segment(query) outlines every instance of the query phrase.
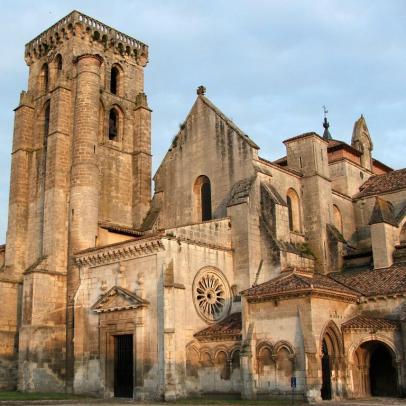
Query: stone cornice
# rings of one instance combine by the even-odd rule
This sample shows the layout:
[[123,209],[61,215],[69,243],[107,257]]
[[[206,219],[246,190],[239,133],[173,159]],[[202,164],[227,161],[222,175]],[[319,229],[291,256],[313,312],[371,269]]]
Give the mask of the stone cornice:
[[76,263],[79,267],[84,266],[92,267],[114,263],[121,260],[126,260],[149,255],[157,253],[165,249],[160,235],[148,238],[145,238],[112,244],[107,246],[92,248],[81,252],[75,253],[74,258]]
[[333,292],[326,289],[315,288],[311,289],[308,288],[304,289],[293,289],[290,291],[286,291],[282,292],[265,294],[256,296],[246,296],[246,300],[250,303],[257,303],[271,301],[287,300],[292,299],[297,299],[301,297],[326,298],[342,302],[359,302],[359,298],[358,295],[353,295],[347,294],[343,292]]
[[214,334],[210,336],[198,337],[195,338],[200,342],[217,342],[222,341],[220,342],[227,341],[231,341],[240,342],[242,339],[242,335],[239,333],[229,333],[223,334],[225,333],[221,333],[217,334]]
[[213,244],[198,240],[196,240],[179,236],[174,236],[166,235],[166,239],[170,240],[174,240],[178,242],[178,244],[183,243],[198,246],[215,250],[227,251],[228,252],[232,252],[235,250],[232,248],[216,244]]
[[122,55],[127,55],[134,58],[139,65],[145,66],[148,61],[148,46],[140,41],[112,28],[101,22],[82,13],[75,10],[63,18],[29,42],[25,45],[25,59],[28,66],[36,59],[47,56],[50,61],[56,53],[56,49],[58,45],[78,34],[83,36],[88,35],[91,40],[103,44],[105,49],[113,47]]

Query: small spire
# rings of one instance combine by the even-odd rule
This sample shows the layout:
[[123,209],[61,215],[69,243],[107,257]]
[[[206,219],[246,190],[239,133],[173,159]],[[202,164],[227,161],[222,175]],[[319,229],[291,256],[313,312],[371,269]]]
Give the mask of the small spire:
[[323,139],[327,140],[328,141],[332,140],[332,137],[329,131],[329,127],[330,125],[327,119],[327,116],[328,110],[327,110],[325,105],[323,105],[324,117],[323,127],[324,127]]

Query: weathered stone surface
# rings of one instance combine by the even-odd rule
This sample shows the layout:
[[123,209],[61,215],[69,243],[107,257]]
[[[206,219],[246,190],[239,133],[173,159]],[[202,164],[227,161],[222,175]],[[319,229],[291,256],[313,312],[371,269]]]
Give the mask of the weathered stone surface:
[[[73,12],[26,45],[25,59],[30,68],[27,91],[23,91],[16,111],[12,155],[9,218],[6,246],[0,247],[0,389],[19,389],[25,391],[63,391],[109,397],[120,394],[120,385],[128,378],[126,395],[139,399],[171,400],[208,393],[233,393],[248,398],[291,395],[291,377],[296,377],[295,396],[310,400],[406,393],[406,318],[405,295],[406,194],[404,170],[394,171],[371,157],[372,139],[363,116],[355,124],[352,145],[310,132],[285,140],[287,156],[272,163],[259,157],[256,143],[208,99],[204,85],[199,87],[196,100],[155,175],[154,193],[151,200],[151,113],[144,90],[143,70],[148,60],[148,46],[77,11]],[[376,215],[376,196],[387,208]]]

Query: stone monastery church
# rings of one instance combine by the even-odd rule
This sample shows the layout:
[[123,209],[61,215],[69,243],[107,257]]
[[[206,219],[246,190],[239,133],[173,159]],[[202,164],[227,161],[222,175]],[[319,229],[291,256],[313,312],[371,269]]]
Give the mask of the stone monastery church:
[[351,145],[331,137],[326,119],[322,137],[313,131],[284,140],[286,156],[272,163],[260,157],[258,145],[208,99],[203,86],[152,180],[151,175],[151,111],[144,88],[144,70],[148,61],[148,46],[137,40],[75,10],[27,44],[24,57],[29,69],[28,85],[15,112],[7,240],[0,253],[0,389],[85,394],[167,400],[224,392],[250,399],[277,396],[294,396],[311,400],[404,395],[406,391],[406,169],[394,170],[372,157],[373,142],[363,115],[354,123]]

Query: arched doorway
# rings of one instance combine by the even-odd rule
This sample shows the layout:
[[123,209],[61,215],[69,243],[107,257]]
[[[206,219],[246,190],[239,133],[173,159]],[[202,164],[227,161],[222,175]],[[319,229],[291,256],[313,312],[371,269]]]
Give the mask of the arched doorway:
[[324,329],[321,339],[320,345],[321,349],[320,356],[322,377],[321,396],[322,400],[329,400],[334,398],[343,396],[344,379],[344,349],[341,332],[337,326],[333,321],[329,321]]
[[397,396],[398,392],[397,377],[397,373],[395,361],[395,356],[392,350],[389,346],[382,342],[377,340],[373,340],[362,343],[355,352],[354,357],[353,380],[355,397],[381,396],[385,397],[390,396]]
[[322,381],[321,396],[323,400],[330,400],[332,396],[331,395],[331,377],[330,358],[326,341],[327,340],[323,340],[322,345]]

